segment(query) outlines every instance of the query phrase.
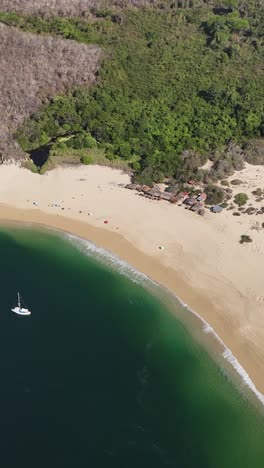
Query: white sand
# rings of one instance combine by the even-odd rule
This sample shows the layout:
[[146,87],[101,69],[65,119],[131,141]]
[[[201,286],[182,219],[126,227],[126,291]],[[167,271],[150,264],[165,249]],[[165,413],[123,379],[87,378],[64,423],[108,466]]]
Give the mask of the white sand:
[[[129,182],[129,177],[117,170],[95,166],[57,169],[42,176],[12,165],[0,167],[0,219],[37,222],[58,227],[86,237],[111,250],[153,278],[171,289],[210,323],[245,368],[260,390],[264,391],[264,228],[250,229],[264,221],[264,215],[234,217],[231,210],[217,215],[206,211],[205,218],[165,201],[157,202],[145,199],[133,191],[125,189],[124,185]],[[250,192],[257,187],[264,187],[264,167],[247,165],[246,169],[230,179],[238,178],[248,182],[235,188],[235,192]],[[239,244],[240,234],[249,234],[254,241],[250,244]],[[253,204],[262,206],[253,197]],[[160,245],[164,246],[164,250],[159,250]]]

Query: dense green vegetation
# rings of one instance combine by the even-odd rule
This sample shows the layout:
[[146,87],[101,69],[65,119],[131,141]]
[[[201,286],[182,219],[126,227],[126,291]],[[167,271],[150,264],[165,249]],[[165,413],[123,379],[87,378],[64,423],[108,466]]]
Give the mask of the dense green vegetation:
[[248,200],[248,198],[247,194],[243,193],[238,193],[234,198],[234,202],[240,206],[242,206],[246,204]]
[[210,205],[214,205],[223,202],[223,201],[225,197],[225,191],[221,188],[217,186],[212,185],[208,185],[206,189],[207,198],[206,202]]
[[28,31],[40,33],[50,33],[83,42],[98,44],[106,51],[96,86],[90,90],[79,89],[66,96],[59,96],[34,115],[17,134],[17,139],[24,150],[29,151],[51,143],[58,146],[58,137],[67,136],[60,146],[60,150],[99,148],[110,161],[119,158],[127,161],[136,172],[138,180],[147,183],[162,180],[166,175],[185,180],[192,178],[203,179],[209,176],[199,169],[206,161],[209,155],[214,162],[212,181],[224,177],[243,164],[244,155],[239,153],[235,144],[243,145],[248,140],[260,140],[264,135],[263,21],[264,17],[263,9],[255,3],[255,9],[248,3],[247,10],[239,8],[239,1],[222,1],[222,7],[214,10],[206,6],[197,9],[157,10],[153,9],[109,11],[97,12],[97,19],[88,21],[77,19],[55,18],[48,21],[37,17],[22,17],[15,14],[0,13],[1,21]]

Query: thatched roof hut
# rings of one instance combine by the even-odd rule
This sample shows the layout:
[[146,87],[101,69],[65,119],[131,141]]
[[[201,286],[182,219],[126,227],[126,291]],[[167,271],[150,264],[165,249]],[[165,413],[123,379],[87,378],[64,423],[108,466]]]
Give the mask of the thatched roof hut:
[[196,204],[197,204],[197,200],[193,197],[189,197],[184,200],[184,204],[185,204],[191,207]]
[[149,193],[152,189],[152,188],[146,185],[144,185],[140,187],[141,188],[137,190],[144,192],[142,193]]
[[131,184],[128,184],[124,187],[131,190],[137,190],[139,186],[140,188],[142,187],[138,184],[134,183],[129,183]]
[[221,213],[221,212],[223,209],[224,208],[219,205],[214,205],[216,206],[213,206],[211,210],[215,213]]
[[197,213],[201,216],[204,216],[205,214],[205,209],[204,208],[200,208]]
[[197,197],[197,201],[205,201],[207,197],[207,194],[203,192]]
[[169,201],[172,203],[176,203],[180,201],[184,201],[187,197],[188,198],[189,193],[187,192],[180,192],[176,195],[172,195],[171,199]]
[[146,193],[152,198],[155,199],[160,199],[162,194],[159,189],[155,188],[152,189]]
[[169,202],[174,204],[183,200],[182,196],[179,194],[178,195],[174,195],[170,198]]
[[168,192],[161,192],[161,199],[165,200],[170,201],[173,196],[173,194]]
[[173,183],[175,184],[170,184],[165,190],[165,192],[172,193],[170,194],[174,194],[178,193],[179,189],[179,184]]
[[203,206],[199,203],[194,204],[193,206],[191,206],[190,210],[194,212],[198,212],[202,207]]
[[179,193],[179,197],[180,195],[182,199],[184,199],[188,198],[189,194],[189,192],[183,191]]

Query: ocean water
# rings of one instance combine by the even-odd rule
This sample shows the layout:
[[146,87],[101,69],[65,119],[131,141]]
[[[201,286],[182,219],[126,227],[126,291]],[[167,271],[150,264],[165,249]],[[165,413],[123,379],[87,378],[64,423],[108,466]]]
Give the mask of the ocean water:
[[[143,287],[141,277],[137,282],[104,265],[85,253],[76,242],[50,232],[12,227],[0,229],[0,284],[1,290],[0,313],[0,458],[2,467],[37,468],[69,467],[118,468],[159,468],[163,467],[196,468],[264,468],[264,420],[262,408],[242,394],[224,369],[211,358],[206,348],[194,339],[190,330],[166,308],[163,302]],[[29,317],[19,317],[9,310],[15,303],[18,289],[33,314]]]

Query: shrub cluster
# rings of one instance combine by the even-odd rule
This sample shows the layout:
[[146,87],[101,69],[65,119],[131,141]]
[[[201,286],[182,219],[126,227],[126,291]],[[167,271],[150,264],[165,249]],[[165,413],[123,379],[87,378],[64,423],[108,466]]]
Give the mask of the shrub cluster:
[[244,148],[243,148],[245,156],[245,161],[246,161],[251,164],[256,165],[263,165],[264,163],[264,140],[263,138],[261,139],[257,139],[251,140],[244,144]]
[[205,190],[205,192],[207,196],[206,203],[210,205],[220,204],[224,200],[225,196],[225,191],[220,187],[212,185],[208,185]]

